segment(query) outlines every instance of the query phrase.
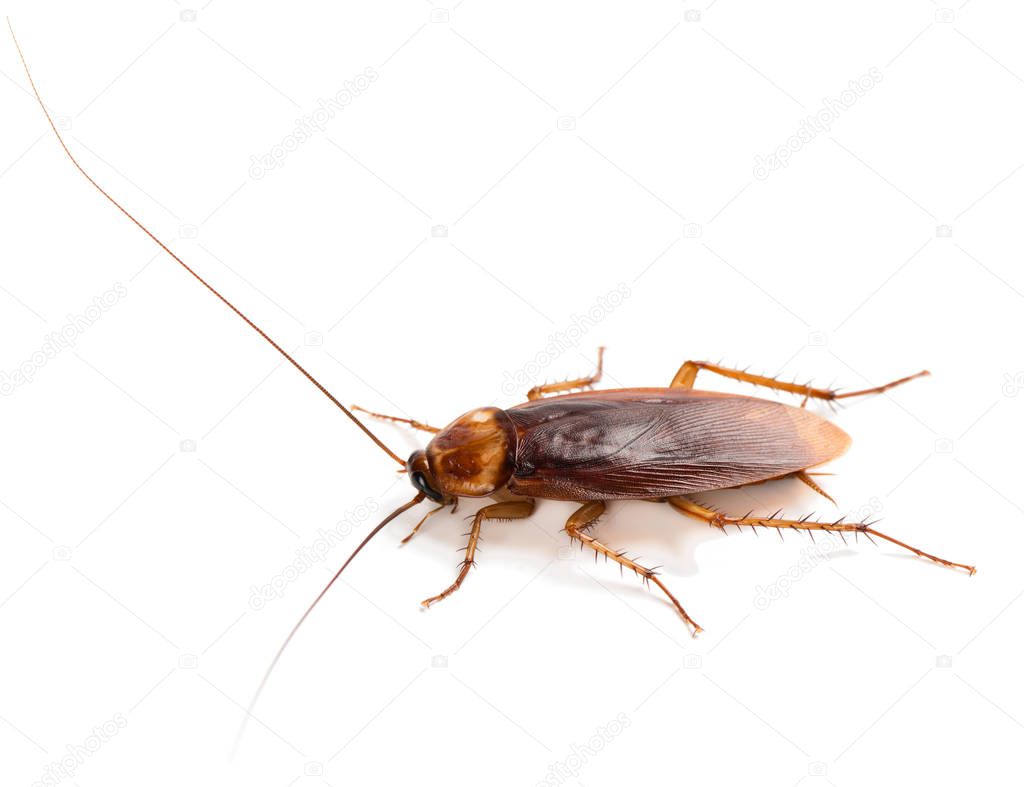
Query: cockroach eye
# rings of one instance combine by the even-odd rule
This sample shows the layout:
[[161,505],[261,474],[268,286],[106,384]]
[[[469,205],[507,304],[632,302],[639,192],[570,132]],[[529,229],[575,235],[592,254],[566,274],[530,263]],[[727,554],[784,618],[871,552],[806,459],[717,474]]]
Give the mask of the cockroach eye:
[[440,502],[444,499],[440,493],[432,488],[427,481],[425,476],[420,472],[413,472],[410,478],[414,487],[425,494],[428,498],[436,502]]
[[445,501],[445,496],[435,488],[436,481],[433,480],[424,450],[416,450],[409,457],[406,463],[406,468],[412,485],[420,492],[432,501],[440,503]]

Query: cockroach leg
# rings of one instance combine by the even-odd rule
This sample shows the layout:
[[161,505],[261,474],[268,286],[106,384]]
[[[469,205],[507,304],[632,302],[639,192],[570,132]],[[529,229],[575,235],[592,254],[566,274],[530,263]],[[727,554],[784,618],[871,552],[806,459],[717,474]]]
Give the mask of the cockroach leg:
[[816,531],[863,534],[870,539],[873,535],[905,549],[925,559],[950,568],[960,568],[972,575],[977,571],[974,566],[953,562],[926,552],[873,529],[874,522],[845,523],[842,518],[832,522],[824,522],[812,521],[808,518],[795,520],[778,518],[774,515],[769,517],[760,517],[752,516],[736,517],[728,516],[696,503],[685,497],[668,497],[667,502],[679,511],[707,522],[711,526],[723,529],[728,525],[773,528],[780,532],[784,529],[798,530],[811,532]]
[[483,520],[509,520],[526,518],[532,514],[535,504],[534,499],[520,499],[512,501],[501,502],[485,506],[478,510],[473,519],[465,552],[464,560],[460,564],[459,572],[453,584],[439,594],[421,602],[422,606],[427,607],[447,597],[459,588],[473,565]]
[[545,395],[551,393],[567,392],[576,389],[588,388],[600,381],[602,376],[604,347],[598,347],[597,368],[593,375],[566,381],[539,385],[530,389],[527,394],[527,399],[531,401],[541,398]]
[[371,411],[358,405],[353,404],[350,408],[354,411],[362,412],[377,419],[406,424],[415,429],[431,433],[437,433],[441,429],[414,420],[401,417],[391,416]]
[[798,471],[792,475],[816,492],[827,499],[835,505],[836,501],[826,492],[820,486],[809,474],[804,471]]
[[680,367],[669,387],[693,388],[698,371],[705,370],[732,379],[804,396],[804,405],[809,397],[829,401],[871,394],[880,393],[917,378],[929,375],[927,370],[878,386],[866,389],[841,393],[833,389],[816,388],[808,384],[788,383],[766,376],[751,374],[745,371],[731,369],[702,361],[687,361]]
[[918,378],[931,375],[928,370],[923,370],[919,372],[876,387],[847,392],[834,392],[833,399],[841,399],[880,393]]
[[694,636],[704,629],[694,621],[657,575],[653,569],[646,568],[627,556],[624,552],[613,550],[586,532],[590,528],[595,524],[606,509],[606,504],[601,501],[591,501],[583,505],[572,514],[567,521],[565,530],[569,537],[594,550],[595,555],[599,554],[611,559],[623,566],[632,570],[646,582],[653,582],[662,590],[688,625],[692,627]]
[[417,523],[408,535],[401,540],[402,545],[408,543],[417,533],[427,519],[447,506],[447,504],[442,504],[427,512]]

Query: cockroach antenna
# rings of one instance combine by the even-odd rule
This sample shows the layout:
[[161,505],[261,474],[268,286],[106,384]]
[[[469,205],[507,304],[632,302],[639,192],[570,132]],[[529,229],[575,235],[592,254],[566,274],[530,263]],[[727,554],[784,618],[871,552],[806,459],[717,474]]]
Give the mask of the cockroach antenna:
[[271,675],[284,652],[299,629],[322,599],[356,556],[377,533],[398,516],[421,502],[425,497],[424,492],[419,492],[414,498],[401,506],[390,514],[369,532],[312,602],[294,626],[279,648],[267,669],[248,706],[233,747],[232,754],[236,751],[242,739],[248,721]]
[[79,163],[65,142],[40,95],[14,31],[10,18],[7,16],[7,23],[20,59],[33,92],[52,130],[65,153],[76,168],[100,193],[176,262],[236,314],[302,374],[355,424],[382,450],[404,469],[405,461],[392,451],[372,432],[321,383],[274,340],[176,254],[102,187]]
[[[7,16],[7,21],[10,32],[33,93],[63,150],[76,168],[100,193],[176,262],[237,315],[300,372],[382,450],[405,470],[406,463],[390,449],[308,371],[266,333],[176,254],[102,187],[93,178],[79,163],[68,147],[41,97],[14,31],[11,21]],[[275,655],[261,681],[247,709],[235,743],[236,750],[241,740],[247,721],[275,667],[298,630],[328,591],[355,557],[377,533],[398,516],[421,502],[426,496],[420,491],[414,498],[398,508],[377,525],[362,541],[313,601],[289,633]]]

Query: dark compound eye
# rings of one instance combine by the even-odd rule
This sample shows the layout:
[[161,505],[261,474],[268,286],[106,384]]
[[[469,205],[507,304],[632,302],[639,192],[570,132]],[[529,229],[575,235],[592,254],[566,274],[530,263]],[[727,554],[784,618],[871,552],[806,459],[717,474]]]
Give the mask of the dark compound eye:
[[411,481],[414,487],[425,494],[427,497],[436,502],[441,502],[443,498],[441,494],[432,488],[428,483],[422,472],[413,472],[411,475]]

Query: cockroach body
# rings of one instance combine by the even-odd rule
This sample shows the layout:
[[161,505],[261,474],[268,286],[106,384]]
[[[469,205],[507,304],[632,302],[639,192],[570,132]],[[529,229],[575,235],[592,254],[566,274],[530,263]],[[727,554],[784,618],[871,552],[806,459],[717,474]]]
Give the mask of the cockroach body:
[[[574,388],[588,388],[601,378],[603,347],[595,375],[531,389],[527,402],[504,410],[492,407],[471,410],[441,430],[410,420],[370,412],[374,416],[435,433],[425,449],[414,451],[405,465],[417,493],[443,506],[456,505],[461,497],[495,497],[499,502],[481,508],[473,518],[464,560],[455,582],[442,593],[422,602],[428,606],[459,588],[473,562],[482,522],[487,519],[514,519],[531,515],[536,499],[575,501],[582,504],[565,525],[569,537],[628,568],[660,587],[696,633],[700,628],[652,570],[597,540],[589,531],[612,500],[644,500],[668,503],[678,510],[722,529],[727,525],[860,534],[882,538],[940,564],[973,572],[975,568],[936,557],[877,531],[867,522],[794,520],[778,517],[729,517],[689,499],[689,495],[795,476],[832,501],[807,471],[842,455],[852,439],[833,423],[805,409],[808,399],[836,400],[883,391],[924,375],[926,371],[874,388],[843,393],[778,380],[703,362],[686,361],[667,388],[641,388],[563,393]],[[801,408],[754,397],[694,390],[692,386],[700,369],[745,382],[794,393],[804,398]]]
[[[873,522],[818,521],[770,516],[728,516],[691,499],[693,494],[794,476],[830,500],[807,471],[844,453],[851,438],[832,423],[804,408],[810,398],[829,402],[883,391],[928,373],[922,372],[881,386],[842,393],[694,361],[685,362],[667,387],[589,391],[602,375],[603,348],[599,350],[597,370],[592,376],[534,387],[527,395],[528,401],[505,410],[487,406],[468,412],[441,430],[409,419],[346,407],[289,354],[152,233],[87,174],[66,145],[41,98],[18,45],[29,83],[62,148],[81,173],[112,203],[179,264],[258,333],[408,474],[417,494],[372,529],[303,614],[272,661],[260,689],[297,630],[356,555],[388,523],[427,498],[439,505],[424,516],[404,540],[408,542],[430,515],[465,498],[495,498],[475,512],[457,579],[445,591],[422,602],[426,607],[459,589],[474,562],[482,524],[487,519],[522,519],[533,513],[536,498],[580,502],[564,527],[569,538],[638,574],[645,581],[658,585],[696,635],[700,628],[653,570],[598,540],[591,531],[611,500],[645,500],[663,502],[714,527],[752,527],[862,534],[884,539],[936,563],[974,573],[974,567],[939,558],[873,529]],[[434,434],[427,446],[403,461],[352,413],[352,409]],[[696,375],[701,370],[804,397],[800,408],[753,397],[693,390]]]
[[482,408],[468,412],[437,433],[425,449],[414,452],[406,463],[414,485],[435,502],[491,495],[503,488],[515,496],[574,501],[640,499],[658,499],[755,483],[791,475],[834,459],[845,451],[851,439],[834,424],[804,409],[753,397],[704,392],[678,387],[665,389],[641,388],[567,394],[551,399],[535,399],[508,409]]

